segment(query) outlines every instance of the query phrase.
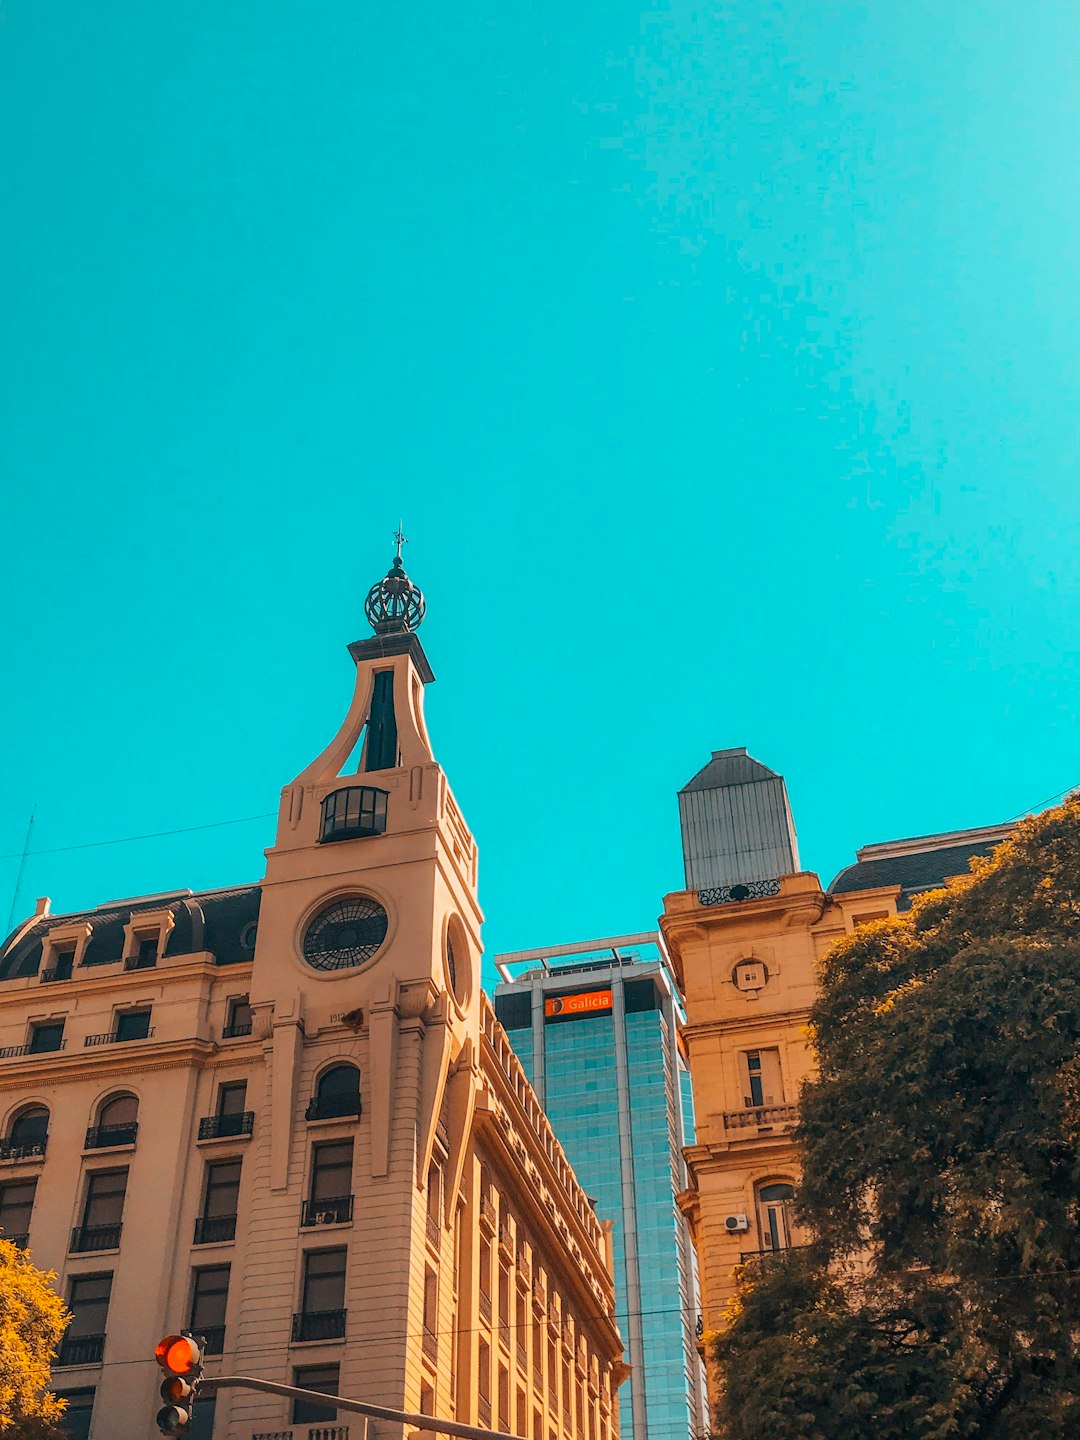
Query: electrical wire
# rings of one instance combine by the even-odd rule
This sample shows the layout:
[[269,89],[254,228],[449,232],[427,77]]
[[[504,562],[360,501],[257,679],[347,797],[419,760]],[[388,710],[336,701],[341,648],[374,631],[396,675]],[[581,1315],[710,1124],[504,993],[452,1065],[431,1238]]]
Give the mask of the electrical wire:
[[[190,833],[271,818],[276,815],[276,811],[250,816],[242,817],[204,824],[177,828],[165,831],[66,846],[46,848],[28,851],[30,857],[55,854],[129,843]],[[19,858],[22,852],[13,852],[0,855],[0,860]]]

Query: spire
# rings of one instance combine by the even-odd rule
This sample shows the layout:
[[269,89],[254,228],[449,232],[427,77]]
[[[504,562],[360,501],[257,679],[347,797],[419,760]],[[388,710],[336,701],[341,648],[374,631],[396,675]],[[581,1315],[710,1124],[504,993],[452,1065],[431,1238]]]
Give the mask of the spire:
[[365,603],[365,614],[376,635],[404,635],[415,631],[422,622],[426,608],[422,592],[409,579],[404,569],[401,554],[402,544],[408,543],[400,524],[394,535],[396,551],[391,567],[385,578],[375,584],[368,593]]

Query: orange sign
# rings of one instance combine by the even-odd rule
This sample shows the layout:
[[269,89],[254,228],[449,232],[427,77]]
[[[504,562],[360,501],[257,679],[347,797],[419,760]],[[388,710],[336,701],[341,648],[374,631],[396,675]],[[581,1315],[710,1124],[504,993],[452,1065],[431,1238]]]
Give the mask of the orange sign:
[[549,1017],[554,1016],[585,1013],[612,1008],[612,993],[610,989],[585,993],[562,995],[550,998],[545,1001],[545,1016]]

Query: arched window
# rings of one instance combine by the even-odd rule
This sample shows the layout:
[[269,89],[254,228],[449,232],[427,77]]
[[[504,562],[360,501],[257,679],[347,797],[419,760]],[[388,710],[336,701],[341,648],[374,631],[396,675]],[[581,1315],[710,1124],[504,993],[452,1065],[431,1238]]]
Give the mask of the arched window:
[[306,1116],[307,1120],[316,1120],[359,1116],[361,1112],[360,1093],[360,1075],[357,1068],[350,1064],[339,1064],[329,1068],[320,1076],[314,1097],[308,1105]]
[[41,1105],[31,1105],[22,1110],[14,1117],[10,1126],[8,1141],[4,1148],[9,1158],[21,1155],[35,1155],[44,1153],[48,1136],[49,1112],[47,1108]]
[[138,1099],[127,1092],[109,1096],[98,1109],[98,1124],[87,1130],[85,1144],[88,1149],[134,1144],[137,1136]]
[[774,1182],[758,1188],[758,1203],[762,1249],[775,1251],[787,1249],[794,1243],[792,1236],[792,1204],[794,1197],[794,1187],[788,1182]]

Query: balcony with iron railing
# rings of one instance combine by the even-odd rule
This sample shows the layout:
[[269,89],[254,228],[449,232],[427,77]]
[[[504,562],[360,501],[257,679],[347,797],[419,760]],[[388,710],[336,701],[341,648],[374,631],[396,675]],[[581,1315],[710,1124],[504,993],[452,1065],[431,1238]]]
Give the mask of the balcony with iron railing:
[[481,1317],[489,1322],[492,1317],[492,1301],[490,1293],[482,1289],[479,1291],[479,1309]]
[[157,952],[150,954],[136,954],[126,957],[123,962],[123,968],[125,972],[155,968],[158,960]]
[[13,1234],[3,1233],[0,1237],[7,1240],[20,1249],[26,1249],[29,1237],[28,1233],[23,1233]]
[[483,1395],[478,1396],[478,1419],[481,1427],[490,1427],[492,1414],[490,1399]]
[[293,1314],[291,1335],[293,1343],[334,1340],[343,1338],[345,1334],[346,1318],[346,1309],[339,1309],[305,1312],[297,1312]]
[[48,1133],[40,1138],[21,1140],[7,1139],[0,1141],[0,1162],[13,1162],[31,1159],[43,1158],[46,1152],[48,1138]]
[[222,1039],[228,1039],[246,1037],[251,1035],[253,1027],[250,1020],[246,1022],[238,1022],[225,1025],[222,1029]]
[[335,1119],[358,1118],[362,1112],[359,1094],[347,1094],[311,1098],[305,1112],[305,1119],[309,1121]]
[[794,1105],[771,1105],[767,1106],[750,1107],[732,1112],[726,1112],[723,1117],[725,1129],[730,1130],[791,1129],[798,1121],[798,1107]]
[[197,1245],[228,1242],[235,1240],[237,1214],[216,1216],[201,1216],[196,1219],[193,1243]]
[[200,1119],[197,1139],[201,1141],[248,1136],[252,1134],[255,1115],[251,1110],[237,1113],[206,1116]]
[[225,1325],[213,1326],[203,1326],[196,1327],[196,1333],[203,1338],[203,1352],[207,1355],[219,1355],[224,1352]]
[[423,1329],[422,1340],[422,1349],[425,1357],[435,1364],[438,1358],[438,1339],[435,1332],[425,1325]]
[[99,1364],[102,1360],[105,1338],[104,1333],[99,1335],[67,1336],[62,1340],[57,1361],[57,1366],[70,1366]]
[[323,1225],[347,1223],[352,1220],[354,1196],[350,1195],[326,1199],[311,1199],[303,1202],[301,1213],[301,1228],[308,1228]]
[[39,973],[39,982],[44,983],[52,983],[71,980],[73,971],[73,965],[69,962],[45,969]]
[[133,1145],[136,1141],[138,1130],[138,1121],[117,1124],[94,1126],[87,1129],[84,1144],[84,1149],[102,1149]]
[[426,1215],[426,1238],[428,1243],[437,1253],[440,1249],[441,1229],[438,1217],[429,1210]]
[[0,1059],[23,1057],[29,1055],[56,1053],[66,1048],[66,1039],[60,1039],[56,1044],[36,1044],[32,1042],[16,1046],[0,1047]]
[[84,1047],[94,1047],[122,1043],[129,1043],[140,1040],[150,1038],[154,1035],[154,1026],[148,1026],[142,1033],[134,1034],[122,1034],[117,1031],[113,1031],[85,1036],[84,1041]]
[[76,1227],[72,1230],[69,1247],[69,1253],[84,1253],[96,1251],[114,1250],[119,1248],[122,1226],[119,1222],[114,1224]]
[[783,1264],[794,1255],[798,1254],[807,1248],[804,1244],[779,1248],[766,1249],[740,1253],[740,1264],[756,1270],[762,1270],[771,1269]]

